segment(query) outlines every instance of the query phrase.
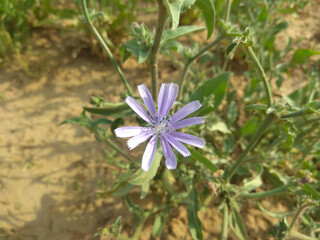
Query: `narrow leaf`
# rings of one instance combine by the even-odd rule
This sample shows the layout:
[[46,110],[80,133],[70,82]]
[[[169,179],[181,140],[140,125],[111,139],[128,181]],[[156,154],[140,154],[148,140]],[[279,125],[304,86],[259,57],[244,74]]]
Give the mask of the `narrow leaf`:
[[197,0],[196,3],[197,7],[201,10],[204,17],[207,29],[207,38],[208,40],[211,36],[214,30],[215,26],[215,9],[212,1],[210,0]]
[[193,158],[193,159],[198,161],[213,172],[214,172],[219,169],[209,160],[197,151],[191,148],[188,148],[188,150],[189,150],[191,154],[191,158]]

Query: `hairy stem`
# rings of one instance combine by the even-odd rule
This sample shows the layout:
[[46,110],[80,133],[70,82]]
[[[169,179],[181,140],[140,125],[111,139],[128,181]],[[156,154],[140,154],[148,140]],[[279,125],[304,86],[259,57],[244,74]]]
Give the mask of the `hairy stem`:
[[151,73],[152,83],[152,91],[153,99],[156,101],[158,89],[157,83],[158,85],[158,54],[160,46],[161,39],[165,24],[166,16],[166,8],[163,2],[163,0],[157,0],[158,4],[158,17],[155,35],[155,37],[151,50],[149,57],[149,61]]
[[127,81],[122,71],[122,70],[113,56],[110,50],[107,45],[98,31],[94,26],[91,21],[89,17],[88,11],[86,3],[86,0],[81,0],[81,4],[83,13],[86,20],[88,24],[90,29],[93,33],[104,50],[107,54],[109,58],[116,70],[124,84],[130,96],[133,96],[133,93],[130,86]]
[[309,207],[309,203],[304,203],[304,204],[300,206],[293,217],[293,218],[288,228],[289,232],[293,229],[294,226],[297,221],[301,216],[305,210],[305,209]]
[[181,95],[183,91],[184,84],[189,68],[193,62],[205,53],[206,51],[215,46],[223,39],[223,37],[222,35],[218,35],[218,37],[212,42],[201,49],[200,49],[198,53],[196,53],[193,57],[189,58],[187,62],[186,62],[181,74],[179,82],[180,88],[179,86],[178,99],[182,98],[181,97]]
[[272,94],[270,85],[267,77],[263,68],[253,50],[251,46],[247,46],[248,52],[256,67],[262,80],[264,88],[267,101],[267,105],[270,107],[272,104]]
[[228,230],[228,219],[229,217],[228,206],[226,202],[224,205],[223,212],[223,216],[222,227],[221,238],[219,239],[223,240],[227,240]]
[[251,139],[246,148],[242,151],[240,155],[236,161],[231,167],[230,170],[225,172],[224,179],[228,180],[232,179],[231,178],[235,173],[245,158],[246,156],[253,148],[264,132],[267,127],[272,123],[274,116],[275,115],[269,114],[261,125],[255,134]]

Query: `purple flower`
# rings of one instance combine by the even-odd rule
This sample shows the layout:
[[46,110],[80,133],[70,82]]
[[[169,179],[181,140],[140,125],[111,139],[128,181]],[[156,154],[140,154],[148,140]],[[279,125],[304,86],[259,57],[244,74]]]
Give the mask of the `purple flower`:
[[141,118],[151,125],[148,127],[132,126],[122,127],[115,129],[116,136],[124,138],[129,137],[133,137],[128,140],[127,144],[130,150],[134,149],[135,147],[151,138],[148,143],[142,158],[142,168],[145,172],[149,170],[153,160],[157,146],[158,138],[160,138],[161,143],[166,161],[165,162],[168,169],[175,169],[177,165],[177,161],[174,153],[171,147],[175,148],[180,153],[185,157],[190,156],[191,155],[189,151],[181,142],[201,148],[205,145],[205,141],[198,137],[188,134],[180,132],[176,132],[176,130],[187,126],[203,123],[205,118],[201,117],[195,117],[184,119],[188,115],[197,110],[202,106],[199,101],[194,101],[187,104],[171,116],[168,116],[170,110],[177,96],[178,90],[178,85],[171,83],[169,84],[162,84],[159,94],[158,107],[158,113],[157,111],[150,92],[144,84],[138,86],[139,93],[151,116],[151,118],[147,113],[143,107],[132,97],[128,96],[125,101]]

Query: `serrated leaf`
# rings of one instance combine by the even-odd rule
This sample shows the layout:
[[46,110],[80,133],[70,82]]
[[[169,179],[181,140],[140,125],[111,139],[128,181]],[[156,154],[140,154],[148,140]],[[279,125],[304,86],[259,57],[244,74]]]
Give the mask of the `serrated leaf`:
[[171,30],[167,30],[163,32],[163,36],[161,40],[161,46],[165,45],[167,42],[173,40],[177,38],[196,31],[204,30],[206,28],[202,26],[182,26]]
[[208,96],[213,94],[214,96],[214,110],[218,108],[222,101],[225,95],[229,80],[232,74],[231,72],[225,72],[209,80],[204,83],[198,88],[195,91],[191,96],[191,101],[195,100],[199,100],[201,102],[203,101],[205,97],[209,97]]
[[215,9],[212,0],[197,0],[196,3],[197,7],[201,10],[204,17],[207,29],[207,38],[208,40],[211,36],[214,30],[215,26]]
[[135,172],[128,180],[129,183],[135,185],[142,185],[149,181],[153,179],[157,172],[158,167],[159,167],[162,156],[163,156],[162,151],[158,150],[156,152],[150,168],[149,171],[145,172],[144,170],[140,169]]
[[188,150],[189,150],[191,154],[191,158],[193,158],[195,160],[199,161],[201,163],[213,172],[214,172],[219,169],[209,160],[197,151],[191,148],[188,148]]

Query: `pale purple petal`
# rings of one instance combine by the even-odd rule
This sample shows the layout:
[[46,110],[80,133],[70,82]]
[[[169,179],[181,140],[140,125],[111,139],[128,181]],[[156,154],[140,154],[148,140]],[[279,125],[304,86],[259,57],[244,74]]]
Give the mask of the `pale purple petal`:
[[114,130],[115,133],[117,137],[119,137],[123,138],[135,136],[141,133],[141,132],[144,128],[145,127],[133,126],[127,126],[125,127],[120,127]]
[[146,172],[150,169],[155,153],[156,150],[158,137],[157,136],[153,136],[148,143],[142,158],[142,164],[141,168]]
[[192,125],[201,124],[199,123],[204,123],[204,118],[202,117],[194,117],[192,118],[188,118],[171,124],[172,129],[177,129]]
[[168,169],[176,169],[177,163],[177,161],[174,153],[171,147],[167,141],[161,135],[160,140],[161,138],[161,144],[163,149],[164,155],[166,160],[165,163]]
[[151,130],[145,130],[147,131],[143,131],[138,135],[131,138],[127,141],[127,144],[130,150],[134,149],[136,147],[143,142],[147,141],[153,134],[153,131]]
[[156,114],[156,110],[154,102],[150,93],[147,87],[143,84],[142,84],[138,86],[138,88],[140,95],[148,110],[152,117],[154,117]]
[[139,115],[142,119],[151,124],[153,122],[152,120],[143,107],[133,98],[129,96],[125,99],[125,101],[132,109],[134,111]]
[[170,132],[169,135],[182,142],[199,148],[203,148],[205,144],[205,141],[202,139],[198,137],[188,134],[180,132]]
[[177,96],[178,92],[178,85],[176,84],[171,83],[169,84],[162,84],[161,87],[159,94],[158,107],[158,114],[160,118],[165,117],[167,116]]
[[191,154],[187,148],[181,143],[177,140],[171,136],[170,137],[170,133],[166,133],[168,134],[164,134],[163,136],[172,146],[173,147],[185,157],[190,156]]
[[172,124],[174,122],[176,122],[184,118],[190,114],[197,110],[202,106],[198,100],[194,101],[193,101],[184,106],[180,109],[174,114],[172,115],[171,120]]

